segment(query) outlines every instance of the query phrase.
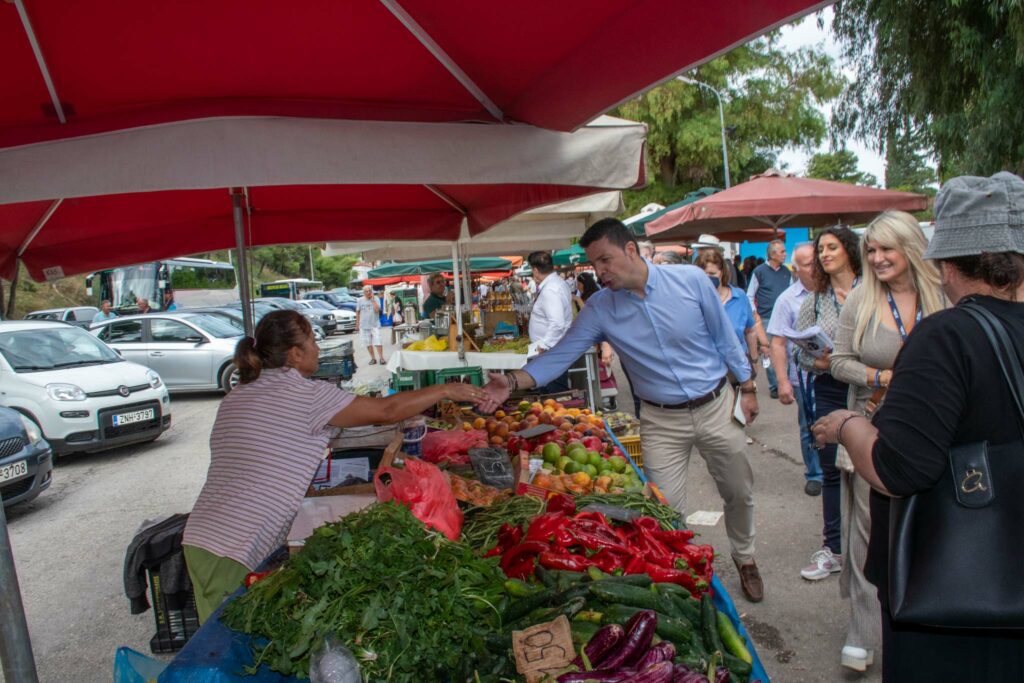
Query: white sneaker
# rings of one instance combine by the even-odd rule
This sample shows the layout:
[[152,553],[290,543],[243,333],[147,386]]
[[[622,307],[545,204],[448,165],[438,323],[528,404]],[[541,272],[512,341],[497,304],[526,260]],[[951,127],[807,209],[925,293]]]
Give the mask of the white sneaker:
[[862,672],[866,671],[867,667],[873,665],[873,650],[869,650],[862,648],[848,645],[842,648],[841,665],[855,671]]
[[808,566],[801,570],[801,575],[804,579],[813,581],[825,579],[832,574],[840,572],[842,568],[842,555],[833,554],[831,550],[827,548],[823,548],[812,554],[810,562]]

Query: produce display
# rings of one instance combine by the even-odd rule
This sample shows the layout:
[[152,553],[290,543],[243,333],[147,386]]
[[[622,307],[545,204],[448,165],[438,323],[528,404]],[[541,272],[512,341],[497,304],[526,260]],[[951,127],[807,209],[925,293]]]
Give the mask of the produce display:
[[[406,469],[431,461],[443,470],[459,510],[445,488],[436,502],[425,489],[413,503],[379,502],[318,529],[280,569],[255,576],[246,593],[226,606],[221,620],[230,628],[253,635],[254,662],[249,673],[263,666],[301,678],[320,671],[325,652],[351,651],[363,681],[496,683],[524,681],[519,669],[524,629],[549,629],[558,619],[567,645],[570,630],[576,657],[567,667],[549,671],[541,683],[728,683],[749,682],[754,660],[729,617],[717,611],[712,601],[715,555],[712,546],[697,541],[676,510],[658,501],[608,434],[603,415],[549,401],[516,403],[490,417],[472,415],[448,405],[421,443],[422,461],[406,457]],[[424,524],[441,507],[462,516],[462,525],[446,537]],[[506,455],[518,461],[515,489],[484,485],[505,480],[489,467]],[[514,432],[548,424],[555,428],[527,439]],[[523,477],[532,477],[531,486],[522,489]]]
[[530,342],[529,337],[512,338],[497,337],[488,340],[482,345],[481,351],[485,353],[510,353],[527,354]]
[[431,335],[425,339],[413,342],[403,348],[404,350],[413,351],[428,351],[432,352],[441,351],[446,351],[448,348],[448,339],[440,339],[433,335]]

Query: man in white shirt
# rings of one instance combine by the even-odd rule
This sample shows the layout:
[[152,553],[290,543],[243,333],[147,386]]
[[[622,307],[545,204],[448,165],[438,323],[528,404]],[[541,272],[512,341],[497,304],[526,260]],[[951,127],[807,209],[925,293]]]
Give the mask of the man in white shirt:
[[[572,305],[572,296],[568,286],[555,271],[550,253],[537,251],[530,254],[527,259],[532,269],[532,278],[538,288],[531,312],[529,323],[529,334],[531,342],[528,353],[530,357],[538,355],[551,348],[561,340],[573,322]],[[567,372],[544,387],[538,389],[539,393],[552,393],[569,389]]]

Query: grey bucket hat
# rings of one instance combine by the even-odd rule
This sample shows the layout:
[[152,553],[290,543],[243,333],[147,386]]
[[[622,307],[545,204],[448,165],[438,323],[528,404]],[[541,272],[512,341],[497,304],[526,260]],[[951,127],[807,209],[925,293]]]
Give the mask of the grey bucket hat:
[[1000,172],[990,177],[963,176],[954,178],[943,185],[935,200],[935,232],[923,257],[929,259],[944,259],[988,253],[1015,252],[1024,254],[1024,180],[1010,172]]

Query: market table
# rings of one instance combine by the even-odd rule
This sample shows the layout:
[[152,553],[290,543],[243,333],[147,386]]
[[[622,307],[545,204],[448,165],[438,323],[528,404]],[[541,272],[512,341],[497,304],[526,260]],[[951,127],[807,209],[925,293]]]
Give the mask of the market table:
[[460,360],[458,352],[448,351],[401,351],[393,352],[385,367],[392,373],[402,370],[416,371],[429,370],[438,370],[465,367],[480,367],[486,370],[510,370],[521,369],[527,362],[527,354],[469,352],[465,352],[465,360]]

